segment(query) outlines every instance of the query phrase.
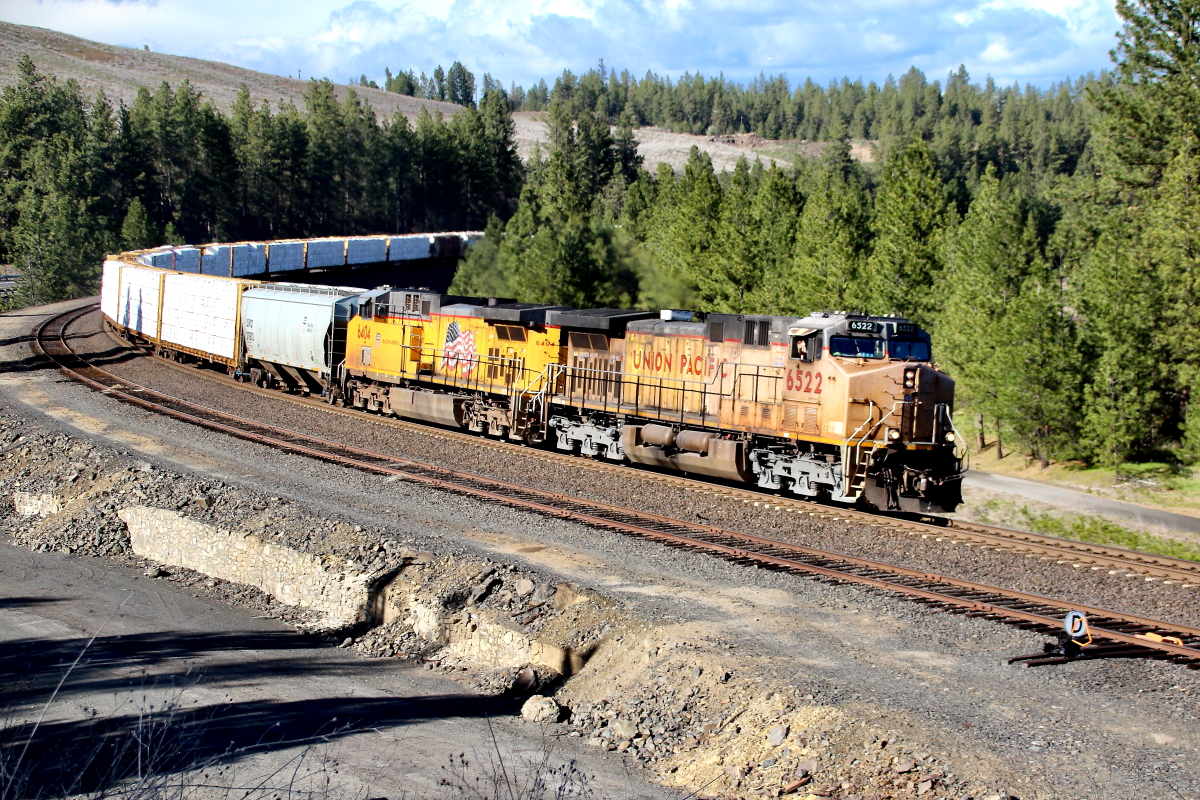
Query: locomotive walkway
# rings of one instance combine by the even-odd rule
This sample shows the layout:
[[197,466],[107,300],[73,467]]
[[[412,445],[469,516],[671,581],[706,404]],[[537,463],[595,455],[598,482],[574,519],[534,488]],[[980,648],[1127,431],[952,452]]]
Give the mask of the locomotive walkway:
[[1200,518],[1090,494],[1066,488],[1000,475],[978,472],[973,470],[968,472],[964,480],[966,485],[1019,496],[1029,499],[1078,511],[1117,517],[1185,533],[1200,533]]

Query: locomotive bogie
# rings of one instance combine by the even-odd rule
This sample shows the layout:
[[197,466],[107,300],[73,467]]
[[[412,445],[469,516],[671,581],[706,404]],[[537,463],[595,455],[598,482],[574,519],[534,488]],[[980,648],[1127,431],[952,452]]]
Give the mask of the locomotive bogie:
[[614,461],[623,461],[625,457],[621,442],[622,421],[601,415],[590,415],[579,418],[557,415],[551,417],[548,424],[555,437],[555,445],[559,450],[572,451],[584,456],[601,457]]

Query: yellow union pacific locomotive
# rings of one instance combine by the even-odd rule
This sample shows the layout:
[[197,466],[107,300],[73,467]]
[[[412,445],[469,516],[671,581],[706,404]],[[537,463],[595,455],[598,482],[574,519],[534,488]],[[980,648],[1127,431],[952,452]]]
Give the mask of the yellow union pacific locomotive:
[[710,314],[700,322],[690,313],[571,308],[449,296],[423,290],[384,288],[344,299],[345,355],[333,370],[325,393],[331,401],[537,444],[544,442],[581,454],[746,483],[802,496],[911,512],[951,512],[961,501],[962,466],[952,419],[953,381],[932,366],[929,335],[903,318],[817,312],[804,317]]

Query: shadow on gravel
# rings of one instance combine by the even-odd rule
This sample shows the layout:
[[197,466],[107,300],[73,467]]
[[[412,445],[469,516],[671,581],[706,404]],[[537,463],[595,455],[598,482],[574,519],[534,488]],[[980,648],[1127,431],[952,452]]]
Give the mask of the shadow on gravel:
[[[159,688],[188,686],[200,682],[212,686],[227,682],[301,676],[335,671],[340,674],[379,668],[361,659],[344,659],[333,655],[339,652],[328,647],[326,657],[305,657],[296,651],[323,648],[319,642],[291,632],[263,632],[255,633],[151,633],[97,638],[86,651],[57,694],[58,701],[82,694],[128,691],[131,671],[148,673],[145,682]],[[85,637],[61,640],[23,639],[6,642],[0,657],[0,683],[4,703],[9,709],[43,703],[89,642]],[[279,656],[253,658],[224,663],[218,659],[222,653],[278,651]],[[201,659],[214,663],[196,664]]]
[[91,330],[69,333],[65,338],[73,350],[79,351],[78,343],[93,340],[100,342],[100,346],[96,349],[89,352],[85,352],[84,356],[89,362],[102,367],[108,365],[125,363],[144,356],[144,354],[130,347],[116,344],[102,331]]
[[65,602],[69,600],[67,598],[43,597],[0,597],[0,609],[3,609],[52,603]]
[[[27,372],[57,368],[55,364],[49,358],[31,354],[23,358],[0,361],[0,373]],[[0,346],[9,343],[13,343],[20,340],[0,340]]]
[[443,695],[417,698],[377,698],[341,697],[296,701],[256,701],[167,710],[66,722],[44,723],[34,733],[32,724],[7,727],[0,743],[0,764],[14,764],[30,734],[34,734],[22,761],[19,790],[11,799],[100,792],[133,775],[178,773],[192,769],[230,763],[251,754],[277,751],[335,740],[362,730],[406,725],[436,718],[497,716],[515,713],[518,701],[463,695]]
[[[142,354],[132,349],[120,346],[112,342],[103,331],[92,330],[69,333],[66,338],[69,342],[85,341],[97,337],[101,337],[102,349],[87,355],[88,360],[99,366],[124,363],[140,357]],[[27,357],[11,359],[0,362],[0,373],[15,372],[25,372],[57,368],[54,362],[47,358],[30,353]],[[4,347],[25,344],[32,346],[36,337],[33,331],[22,335],[0,339],[0,347]]]

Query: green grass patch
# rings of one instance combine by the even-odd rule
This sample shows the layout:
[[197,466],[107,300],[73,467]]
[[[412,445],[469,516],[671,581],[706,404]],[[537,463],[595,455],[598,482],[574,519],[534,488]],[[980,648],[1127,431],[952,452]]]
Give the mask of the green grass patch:
[[1109,545],[1176,558],[1200,561],[1200,546],[1143,532],[1131,530],[1108,520],[1091,517],[1061,517],[1044,514],[1035,515],[1026,511],[1025,515],[1029,529],[1033,532],[1099,544]]

